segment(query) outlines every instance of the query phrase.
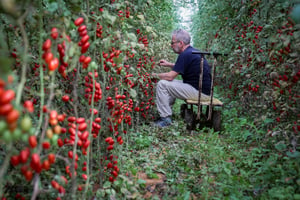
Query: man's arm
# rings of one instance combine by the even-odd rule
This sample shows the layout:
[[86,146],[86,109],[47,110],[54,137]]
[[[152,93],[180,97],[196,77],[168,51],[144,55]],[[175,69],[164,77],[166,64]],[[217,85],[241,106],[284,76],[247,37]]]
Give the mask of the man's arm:
[[159,63],[160,66],[168,67],[172,68],[175,64],[167,61],[165,60],[160,60]]
[[152,76],[156,77],[162,80],[166,80],[171,81],[175,79],[178,74],[178,73],[172,70],[172,71],[164,73],[158,73],[160,74],[153,73]]

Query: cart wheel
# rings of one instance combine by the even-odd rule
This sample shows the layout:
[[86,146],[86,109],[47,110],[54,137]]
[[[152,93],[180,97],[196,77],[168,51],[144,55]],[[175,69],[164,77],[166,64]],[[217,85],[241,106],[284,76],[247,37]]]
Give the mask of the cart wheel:
[[196,122],[194,114],[192,110],[190,109],[186,109],[185,111],[185,115],[184,119],[186,123],[186,126],[187,130],[194,130],[195,128]]
[[185,117],[185,112],[187,109],[187,104],[182,104],[180,108],[180,115],[183,120]]
[[221,129],[221,111],[216,111],[214,110],[212,114],[212,126],[215,131],[220,131]]

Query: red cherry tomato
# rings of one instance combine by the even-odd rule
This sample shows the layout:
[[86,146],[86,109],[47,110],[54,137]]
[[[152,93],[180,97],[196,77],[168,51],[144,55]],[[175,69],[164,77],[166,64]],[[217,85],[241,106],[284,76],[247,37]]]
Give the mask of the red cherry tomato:
[[6,117],[6,120],[8,124],[11,124],[17,121],[19,117],[19,111],[14,109],[10,111]]
[[68,95],[64,95],[62,98],[62,99],[64,102],[68,102],[70,98]]
[[15,97],[15,92],[12,90],[5,90],[7,91],[3,91],[1,95],[0,101],[0,105],[3,105],[8,103],[12,101]]
[[31,164],[35,166],[38,166],[40,163],[40,157],[37,153],[33,153],[31,157]]
[[50,63],[54,56],[53,56],[52,52],[48,51],[49,52],[45,52],[43,56],[43,58],[47,64],[51,64]]
[[50,39],[47,39],[43,44],[42,49],[45,51],[51,48],[52,43]]
[[78,33],[79,32],[85,31],[87,29],[86,25],[80,25],[82,26],[78,27],[77,31],[78,29]]
[[52,153],[48,155],[48,159],[51,164],[53,164],[55,161],[55,154]]
[[51,36],[54,40],[55,39],[58,37],[58,32],[57,28],[53,27],[51,30]]
[[55,58],[53,59],[49,62],[48,67],[49,71],[55,71],[53,70],[57,69],[58,65],[59,67],[59,62],[58,58]]
[[2,116],[6,115],[13,110],[13,108],[12,104],[8,103],[7,104],[1,105],[0,108],[0,115],[4,115]]
[[75,26],[79,26],[84,22],[84,18],[81,17],[77,18],[74,22]]
[[28,141],[29,144],[31,148],[35,148],[37,145],[37,139],[35,135],[31,135],[33,136],[29,136]]
[[19,156],[17,155],[15,155],[11,157],[10,161],[13,166],[17,166],[19,163]]

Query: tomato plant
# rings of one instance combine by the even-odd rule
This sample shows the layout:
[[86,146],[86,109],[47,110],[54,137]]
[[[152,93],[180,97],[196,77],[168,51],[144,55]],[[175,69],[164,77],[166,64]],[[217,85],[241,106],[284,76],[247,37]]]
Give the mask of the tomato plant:
[[[162,55],[159,48],[154,48],[154,42],[167,43],[166,34],[157,32],[153,26],[156,19],[150,18],[158,13],[169,16],[170,1],[156,3],[151,1],[141,5],[141,1],[125,2],[120,1],[80,2],[74,3],[66,2],[60,3],[44,0],[28,2],[15,1],[1,8],[0,17],[2,21],[0,39],[4,47],[0,57],[1,70],[0,77],[0,135],[2,156],[0,182],[0,194],[8,198],[13,198],[24,191],[29,191],[23,196],[33,199],[84,197],[92,190],[92,182],[98,182],[101,189],[108,182],[115,183],[122,173],[122,164],[118,157],[118,152],[125,150],[124,144],[128,141],[131,129],[134,129],[147,120],[152,120],[154,111],[154,84],[149,76],[155,65],[155,55]],[[21,184],[22,191],[13,191],[14,186],[10,184],[10,180]],[[156,5],[162,8],[165,4],[164,12],[156,10]],[[168,33],[171,28],[170,23],[163,23],[169,27],[164,29]],[[113,138],[110,142],[104,142],[107,137]],[[107,170],[108,162],[113,166]],[[18,3],[23,3],[19,8]]]

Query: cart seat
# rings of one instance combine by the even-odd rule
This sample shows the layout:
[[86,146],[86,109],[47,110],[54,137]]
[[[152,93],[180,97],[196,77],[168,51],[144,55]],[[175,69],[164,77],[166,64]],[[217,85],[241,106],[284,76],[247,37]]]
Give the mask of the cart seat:
[[[206,106],[210,105],[210,100],[212,99],[208,98],[201,97],[200,104],[201,105],[206,105]],[[223,106],[223,102],[222,102],[218,99],[217,98],[213,98],[212,105],[215,106]],[[190,99],[188,99],[184,101],[188,104],[198,105],[198,100]]]

